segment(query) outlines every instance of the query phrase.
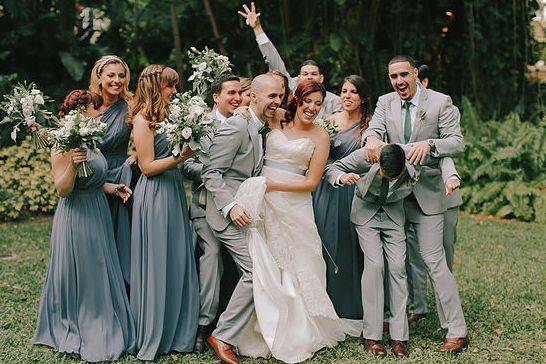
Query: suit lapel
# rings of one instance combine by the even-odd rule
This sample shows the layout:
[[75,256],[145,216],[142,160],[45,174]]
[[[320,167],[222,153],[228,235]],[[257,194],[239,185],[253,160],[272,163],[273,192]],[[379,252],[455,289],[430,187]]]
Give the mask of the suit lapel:
[[402,119],[402,113],[401,102],[399,97],[395,97],[391,102],[391,113],[392,111],[391,119],[394,123],[394,128],[396,132],[395,138],[398,140],[392,140],[388,142],[392,143],[396,142],[404,144],[403,133],[401,125]]
[[369,189],[369,188],[380,168],[380,166],[377,162],[370,167],[370,168],[366,176],[357,183],[360,191],[361,191],[362,196],[365,196]]
[[248,121],[247,126],[248,133],[252,144],[252,150],[254,162],[253,169],[254,171],[256,168],[257,165],[258,167],[260,160],[260,153],[261,155],[259,140],[260,134],[259,136],[258,131],[251,116],[250,116],[247,121]]
[[425,120],[421,120],[420,115],[423,112],[420,110],[426,111],[428,99],[426,88],[419,86],[421,89],[421,93],[419,99],[419,105],[417,108],[413,127],[411,136],[410,141],[411,142],[419,141],[418,136],[421,126],[424,121]]

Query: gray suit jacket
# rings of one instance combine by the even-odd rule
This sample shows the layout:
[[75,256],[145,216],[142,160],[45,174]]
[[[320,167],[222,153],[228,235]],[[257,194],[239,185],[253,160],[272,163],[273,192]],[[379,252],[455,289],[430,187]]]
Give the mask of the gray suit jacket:
[[215,132],[209,151],[209,159],[203,166],[201,177],[207,192],[206,219],[210,226],[217,231],[223,231],[231,221],[229,216],[223,217],[221,210],[234,201],[234,197],[241,183],[248,178],[259,174],[264,160],[260,149],[258,129],[250,117],[234,116],[227,119]]
[[[263,44],[257,44],[270,70],[276,70],[282,73],[288,77],[289,87],[292,92],[296,89],[299,81],[299,77],[292,77],[287,70],[285,64],[276,48],[271,41],[269,41]],[[339,96],[327,91],[326,94],[321,111],[317,117],[326,117],[337,112],[342,111],[341,101]]]
[[341,174],[352,172],[362,176],[357,183],[351,210],[351,221],[356,225],[365,225],[377,213],[381,206],[389,217],[398,225],[403,227],[405,222],[405,213],[403,205],[403,199],[410,194],[414,185],[418,179],[418,171],[411,165],[406,162],[406,167],[401,177],[395,181],[385,202],[382,206],[378,204],[379,189],[377,184],[371,184],[378,175],[380,168],[379,163],[371,164],[366,160],[364,148],[360,148],[349,155],[335,162],[329,166],[326,175],[330,184],[338,188],[336,181]]
[[[455,175],[459,176],[456,170],[454,161],[450,158],[442,158],[440,162],[445,164],[441,166],[442,174],[442,178],[444,182],[452,176]],[[445,196],[446,209],[454,208],[462,205],[462,198],[461,193],[459,188],[454,190],[450,196]]]
[[[451,156],[464,151],[464,143],[460,128],[458,110],[453,105],[450,97],[441,93],[421,87],[421,93],[418,108],[411,136],[410,143],[430,139],[434,140],[436,147],[436,152],[432,156],[437,157]],[[363,135],[363,140],[369,136],[375,136],[382,141],[385,137],[389,143],[397,143],[404,144],[402,125],[402,103],[396,91],[379,97],[370,125]],[[432,215],[442,213],[446,210],[446,201],[441,171],[438,165],[421,167],[419,182],[415,186],[413,192],[422,211],[427,215]]]
[[[203,166],[203,161],[197,156],[190,158],[183,162],[180,168],[184,176],[192,181],[192,185],[191,189],[192,193],[189,210],[191,219],[205,217],[206,193],[201,177]],[[210,131],[201,137],[200,142],[203,152],[208,153],[211,145],[215,130],[220,126],[220,120],[214,119],[212,123],[212,127]],[[211,113],[210,118],[213,119],[213,114]]]

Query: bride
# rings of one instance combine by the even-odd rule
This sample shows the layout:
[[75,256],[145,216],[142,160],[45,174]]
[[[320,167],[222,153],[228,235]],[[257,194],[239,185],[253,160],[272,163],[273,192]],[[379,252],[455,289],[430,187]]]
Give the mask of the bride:
[[309,358],[321,348],[333,346],[345,339],[346,334],[359,336],[363,324],[339,319],[326,292],[326,267],[323,259],[321,242],[314,220],[311,193],[320,183],[329,153],[329,136],[325,130],[314,123],[325,97],[325,88],[314,80],[300,83],[286,111],[285,121],[274,124],[267,138],[262,176],[248,179],[241,185],[237,193],[236,200],[252,217],[253,224],[247,231],[250,253],[253,263],[253,289],[255,312],[238,343],[239,352],[243,355],[255,357],[266,357],[271,355],[277,359],[290,363],[300,362]]

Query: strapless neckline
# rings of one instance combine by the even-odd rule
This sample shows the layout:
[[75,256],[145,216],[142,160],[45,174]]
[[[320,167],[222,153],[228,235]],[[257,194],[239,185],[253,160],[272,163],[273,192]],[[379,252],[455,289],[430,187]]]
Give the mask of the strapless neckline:
[[304,137],[293,139],[289,139],[281,130],[277,129],[274,129],[270,132],[274,132],[275,131],[281,134],[281,136],[286,140],[284,141],[291,142],[302,141],[306,140],[310,142],[314,145],[314,142],[308,137]]

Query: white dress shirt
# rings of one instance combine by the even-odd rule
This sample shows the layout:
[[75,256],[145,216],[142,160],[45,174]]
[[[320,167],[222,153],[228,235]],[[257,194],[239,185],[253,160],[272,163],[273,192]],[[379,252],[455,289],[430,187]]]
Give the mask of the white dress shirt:
[[[411,117],[411,129],[413,130],[414,125],[416,117],[417,110],[419,105],[419,100],[421,92],[421,86],[417,84],[417,89],[415,94],[413,98],[408,102],[412,103],[410,105],[410,109],[409,109]],[[401,130],[404,130],[404,125],[406,114],[406,109],[403,107],[406,100],[404,100],[400,99],[402,107],[402,117],[400,121],[401,123]]]

